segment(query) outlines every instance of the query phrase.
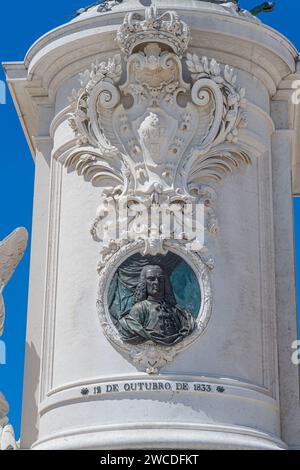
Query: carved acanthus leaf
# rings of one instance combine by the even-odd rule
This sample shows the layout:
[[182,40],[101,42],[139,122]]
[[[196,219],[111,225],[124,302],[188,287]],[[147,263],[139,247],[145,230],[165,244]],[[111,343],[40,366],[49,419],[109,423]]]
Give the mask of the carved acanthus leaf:
[[227,65],[223,68],[213,59],[210,60],[206,57],[200,57],[195,54],[187,53],[187,58],[186,62],[194,84],[192,90],[192,100],[200,106],[205,104],[209,99],[208,92],[215,92],[216,101],[215,122],[216,133],[213,137],[213,145],[214,147],[223,142],[227,141],[237,144],[238,140],[239,129],[247,125],[247,121],[243,109],[246,105],[245,94],[245,88],[236,89],[237,78],[234,69]]
[[71,170],[74,169],[79,175],[83,176],[94,184],[99,182],[102,180],[111,181],[111,186],[120,185],[124,186],[126,179],[126,173],[123,162],[120,160],[118,163],[109,159],[104,156],[97,150],[91,147],[81,147],[83,148],[73,150],[66,159],[65,166]]

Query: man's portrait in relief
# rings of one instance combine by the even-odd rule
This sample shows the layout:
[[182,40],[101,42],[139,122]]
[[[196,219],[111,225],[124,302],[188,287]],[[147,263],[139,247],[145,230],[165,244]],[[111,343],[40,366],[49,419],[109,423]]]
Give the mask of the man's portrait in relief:
[[116,327],[123,341],[132,344],[140,344],[150,341],[160,345],[171,346],[176,344],[191,334],[196,326],[196,318],[200,308],[201,296],[199,287],[195,275],[189,266],[176,255],[170,253],[169,256],[149,257],[133,256],[118,269],[112,284],[109,296],[110,312]]

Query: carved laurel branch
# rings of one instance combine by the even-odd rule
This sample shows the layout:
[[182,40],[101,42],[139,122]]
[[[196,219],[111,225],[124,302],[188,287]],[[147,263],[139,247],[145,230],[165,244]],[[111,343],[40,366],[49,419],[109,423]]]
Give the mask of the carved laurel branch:
[[[214,146],[225,141],[231,142],[236,144],[238,141],[238,130],[247,125],[245,113],[241,110],[246,106],[245,93],[245,88],[236,89],[237,77],[233,69],[226,64],[222,71],[220,64],[218,64],[214,58],[210,60],[206,57],[200,57],[195,54],[187,53],[186,60],[187,66],[194,84],[192,90],[192,97],[194,102],[199,105],[205,105],[209,100],[209,89],[213,90],[217,88],[210,85],[216,84],[222,95],[222,103],[216,110],[216,120],[220,119],[218,132],[213,142]],[[210,83],[204,80],[210,80]],[[217,99],[217,105],[219,104]]]

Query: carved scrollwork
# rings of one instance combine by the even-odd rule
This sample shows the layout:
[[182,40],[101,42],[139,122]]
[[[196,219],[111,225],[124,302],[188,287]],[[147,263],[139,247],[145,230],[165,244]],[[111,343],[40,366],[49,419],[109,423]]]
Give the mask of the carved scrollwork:
[[238,142],[238,133],[239,129],[248,125],[243,110],[246,104],[244,88],[237,89],[236,85],[237,77],[233,69],[226,65],[222,71],[220,66],[214,59],[210,60],[205,57],[200,58],[195,54],[187,53],[187,58],[186,62],[194,84],[192,90],[192,98],[195,104],[200,106],[206,104],[209,100],[209,92],[214,94],[216,106],[215,111],[215,119],[214,126],[217,131],[215,135],[213,133],[213,142],[214,146],[225,141],[236,143]]
[[[249,156],[239,143],[239,130],[247,124],[243,109],[245,105],[245,90],[237,87],[237,76],[232,68],[218,64],[215,60],[186,53],[186,65],[191,77],[189,82],[183,81],[181,53],[186,49],[190,35],[187,27],[173,11],[160,16],[155,7],[146,9],[144,21],[139,22],[135,14],[127,15],[118,33],[118,41],[121,48],[128,56],[126,67],[127,71],[124,83],[120,82],[123,73],[121,56],[117,55],[105,62],[93,64],[91,69],[80,75],[82,89],[74,93],[71,102],[72,112],[69,121],[79,139],[77,148],[72,151],[64,164],[96,183],[104,179],[112,185],[103,193],[99,213],[107,198],[135,196],[142,203],[158,194],[161,201],[180,194],[188,201],[200,202],[195,186],[202,192],[208,181],[218,181],[241,164],[251,164]],[[212,206],[205,206],[206,219],[205,231],[216,234],[218,225]],[[103,219],[98,215],[92,230],[93,238],[101,240],[96,234],[97,228]],[[179,32],[185,33],[179,46]],[[172,51],[163,49],[166,43]],[[156,246],[162,246],[158,236]],[[131,52],[139,45],[137,52]]]
[[[105,182],[105,189],[101,189],[100,204],[91,230],[92,238],[101,245],[98,270],[102,282],[107,286],[108,270],[125,254],[137,250],[145,256],[165,255],[171,249],[190,254],[191,259],[200,266],[203,273],[213,268],[214,262],[204,243],[204,235],[219,233],[219,226],[215,212],[216,192],[208,185],[210,181],[219,181],[241,164],[249,165],[252,161],[240,140],[240,131],[247,123],[243,109],[245,105],[245,89],[237,87],[237,75],[231,67],[218,64],[215,60],[189,53],[182,59],[190,38],[189,29],[173,11],[160,15],[154,7],[150,7],[142,20],[135,14],[128,14],[118,32],[118,44],[127,57],[124,62],[119,54],[107,61],[95,64],[80,76],[81,90],[72,92],[70,122],[79,142],[65,160],[65,166],[95,183]],[[144,365],[145,357],[156,356],[158,365],[155,370],[173,358],[177,351],[156,346],[141,354],[141,349],[131,349],[133,362]],[[101,289],[98,305],[104,331],[119,349],[122,341],[116,337],[105,313],[104,293]],[[201,218],[200,231],[192,239],[186,231],[192,228],[195,217],[192,207],[203,207],[203,214],[195,216],[198,222]],[[147,216],[152,207],[159,213],[171,214],[172,223],[155,221]],[[177,223],[185,216],[185,228],[179,229]],[[187,68],[188,75],[183,79],[183,65]],[[209,293],[208,278],[205,273],[206,286]],[[116,213],[119,218],[116,231]]]
[[120,97],[119,89],[114,85],[120,80],[122,72],[121,61],[121,56],[118,54],[106,62],[92,64],[91,69],[86,71],[79,76],[81,87],[79,91],[73,90],[72,96],[70,102],[72,111],[69,121],[71,126],[78,138],[78,144],[90,144],[100,150],[102,154],[109,155],[114,155],[118,152],[114,145],[108,139],[101,130],[102,125],[101,120],[103,111],[103,119],[111,119],[112,110],[119,103]]

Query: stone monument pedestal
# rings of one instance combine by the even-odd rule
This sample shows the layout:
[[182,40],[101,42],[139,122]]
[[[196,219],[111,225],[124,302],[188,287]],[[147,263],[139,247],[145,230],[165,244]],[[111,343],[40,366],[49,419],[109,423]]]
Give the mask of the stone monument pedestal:
[[[250,15],[227,6],[189,0],[183,1],[156,0],[157,9],[145,9],[138,0],[127,0],[105,12],[93,8],[41,38],[31,48],[23,63],[5,64],[8,82],[36,164],[35,196],[21,448],[38,449],[289,449],[300,448],[299,373],[291,360],[293,340],[297,340],[291,175],[298,163],[297,108],[291,99],[298,68],[298,52],[285,38]],[[130,239],[129,234],[103,240],[100,233],[105,227],[104,219],[125,196],[132,211],[136,204],[199,204],[203,209],[204,246],[191,245],[185,236],[168,238],[152,233],[153,226],[147,226],[147,236]],[[132,310],[142,263],[164,267],[164,283],[170,282],[175,301],[159,298],[165,317],[181,308],[194,327],[149,325],[141,313],[149,301],[148,316],[154,303],[146,293],[139,308]],[[181,259],[181,264],[170,267],[167,252]],[[133,277],[123,278],[127,268]]]

